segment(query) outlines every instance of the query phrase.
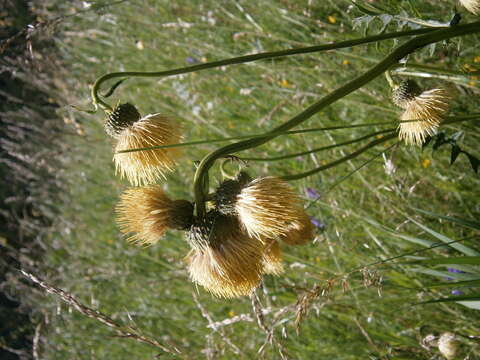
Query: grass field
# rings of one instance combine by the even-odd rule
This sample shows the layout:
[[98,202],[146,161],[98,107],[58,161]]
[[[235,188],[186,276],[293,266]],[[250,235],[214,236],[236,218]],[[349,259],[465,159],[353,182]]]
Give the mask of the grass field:
[[[54,34],[63,68],[52,74],[59,86],[52,95],[65,104],[58,113],[78,135],[64,137],[69,146],[64,177],[69,186],[68,202],[59,205],[62,215],[46,240],[48,249],[40,277],[73,294],[86,305],[104,312],[120,323],[137,327],[146,335],[183,351],[179,358],[239,359],[442,359],[437,347],[421,341],[429,334],[456,333],[460,348],[457,358],[480,359],[478,303],[467,303],[471,308],[455,302],[417,305],[421,302],[450,296],[453,289],[468,295],[478,293],[475,288],[427,287],[448,277],[458,280],[476,280],[480,273],[478,264],[448,265],[464,273],[448,273],[447,265],[407,264],[405,260],[478,255],[478,223],[471,228],[418,210],[473,221],[479,219],[479,178],[463,155],[450,167],[450,145],[434,151],[390,141],[344,164],[292,183],[305,200],[308,214],[321,223],[314,243],[301,247],[284,247],[286,270],[282,277],[265,276],[262,288],[257,290],[256,313],[251,299],[218,300],[189,281],[184,260],[189,248],[181,233],[171,232],[155,246],[141,248],[128,243],[115,224],[114,206],[128,184],[116,177],[112,160],[112,143],[103,131],[103,114],[87,115],[68,106],[91,108],[89,91],[95,79],[106,72],[162,70],[252,53],[307,46],[362,37],[382,31],[384,17],[374,19],[368,27],[357,18],[365,15],[348,1],[184,1],[132,0],[101,8],[98,2],[84,2],[80,9],[63,2],[49,1],[41,11],[48,16],[84,11],[59,23]],[[289,119],[317,100],[370,68],[404,39],[329,51],[268,60],[159,79],[127,79],[109,100],[111,104],[133,102],[142,114],[165,112],[177,118],[187,141],[264,133]],[[384,77],[380,77],[312,117],[301,128],[338,126],[386,122],[382,125],[282,136],[269,143],[236,155],[248,157],[271,157],[344,142],[397,125],[400,109],[391,103],[389,86]],[[148,359],[160,353],[156,347],[116,336],[113,330],[65,306],[56,297],[40,295],[45,323],[41,359]],[[410,63],[439,67],[445,72],[409,70],[411,76],[422,75],[417,81],[425,88],[446,87],[453,96],[450,113],[452,117],[479,113],[480,81],[467,71],[480,71],[480,38],[478,34],[440,43],[410,55]],[[410,28],[405,18],[449,22],[453,14],[454,1],[391,1],[380,2],[394,16],[386,26],[386,33]],[[360,145],[356,144],[277,162],[248,161],[248,170],[253,176],[282,175],[303,172],[353,152]],[[171,196],[193,200],[194,163],[221,145],[205,144],[185,148],[184,158],[162,184]],[[478,120],[457,123],[441,128],[449,136],[461,130],[459,146],[478,157]],[[411,254],[440,242],[464,239],[458,243]],[[217,166],[209,173],[212,188],[222,180]],[[404,254],[400,259],[369,267],[364,266]],[[462,9],[463,23],[475,21],[475,17]],[[302,303],[306,311],[297,328],[296,321]],[[260,306],[264,322],[256,324]]]

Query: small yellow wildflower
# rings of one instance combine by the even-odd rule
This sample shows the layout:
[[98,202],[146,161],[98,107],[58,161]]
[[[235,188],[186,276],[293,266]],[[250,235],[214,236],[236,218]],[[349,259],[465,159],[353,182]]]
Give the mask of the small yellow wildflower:
[[328,19],[329,23],[334,24],[335,24],[337,20],[336,19],[334,16],[330,15],[329,15],[327,19]]
[[422,162],[422,167],[424,168],[428,168],[430,166],[431,162],[431,160],[429,159],[423,159]]
[[349,60],[345,59],[346,60],[343,60],[342,64],[345,65],[349,65],[350,64]]
[[237,314],[232,310],[231,309],[228,313],[229,318],[230,317],[233,317]]

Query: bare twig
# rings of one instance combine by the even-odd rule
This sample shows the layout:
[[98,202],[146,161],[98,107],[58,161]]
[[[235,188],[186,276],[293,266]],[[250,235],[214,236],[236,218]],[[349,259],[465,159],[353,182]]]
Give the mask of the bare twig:
[[32,350],[33,358],[36,360],[40,359],[39,354],[39,345],[40,335],[43,325],[43,319],[36,327],[34,336],[33,341],[33,348]]
[[215,323],[210,315],[206,309],[200,302],[195,292],[192,293],[193,299],[194,301],[201,312],[202,316],[207,320],[209,324],[207,327],[211,328],[213,331],[218,333],[224,342],[228,344],[231,347],[235,354],[242,354],[242,352],[228,337],[222,327],[216,327]]
[[19,271],[27,278],[41,287],[48,293],[56,295],[63,301],[84,315],[97,320],[105,325],[114,329],[119,337],[131,338],[139,342],[151,345],[165,352],[172,354],[180,354],[181,352],[178,348],[174,346],[170,348],[160,343],[154,339],[142,335],[139,330],[135,329],[130,326],[126,326],[122,325],[103,313],[86,306],[79,302],[72,294],[68,293],[63,290],[48,284],[38,278],[32,274],[22,270]]
[[266,336],[265,343],[258,349],[258,354],[262,354],[268,344],[275,345],[278,349],[281,360],[287,360],[288,358],[286,354],[285,349],[282,343],[276,339],[274,335],[274,331],[273,327],[269,327],[266,322],[260,301],[256,292],[251,295],[252,305],[253,311],[256,317],[257,323],[261,329],[265,332]]

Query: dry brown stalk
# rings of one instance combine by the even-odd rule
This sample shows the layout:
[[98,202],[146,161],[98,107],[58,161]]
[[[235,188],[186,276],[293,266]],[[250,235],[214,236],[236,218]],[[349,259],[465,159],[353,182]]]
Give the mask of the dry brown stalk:
[[159,349],[164,352],[172,354],[180,354],[181,352],[176,346],[168,347],[151,338],[141,334],[139,330],[129,326],[125,326],[117,322],[110,317],[97,310],[91,308],[84,305],[75,298],[72,294],[68,293],[63,290],[48,284],[34,275],[23,270],[20,270],[23,275],[30,280],[38,285],[48,293],[56,295],[63,301],[84,315],[94,319],[114,329],[119,337],[127,338],[131,338],[139,342],[151,345]]
[[201,303],[198,298],[195,292],[193,292],[192,295],[194,301],[201,312],[202,316],[207,320],[209,324],[207,327],[211,328],[213,331],[218,333],[223,341],[231,347],[235,354],[242,354],[242,352],[228,337],[222,327],[216,327],[215,323],[210,315],[206,309]]
[[274,335],[274,331],[273,327],[269,327],[264,316],[265,314],[262,308],[260,301],[256,292],[251,295],[252,304],[252,308],[254,313],[256,317],[257,323],[261,329],[265,332],[266,338],[264,344],[259,348],[258,353],[260,355],[262,354],[268,344],[270,344],[277,347],[279,352],[280,358],[283,360],[287,360],[288,358],[284,347],[282,343],[276,339]]

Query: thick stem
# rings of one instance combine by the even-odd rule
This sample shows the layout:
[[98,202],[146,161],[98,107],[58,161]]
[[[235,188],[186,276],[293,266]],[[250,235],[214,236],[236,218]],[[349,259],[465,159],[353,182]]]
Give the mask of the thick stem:
[[394,129],[386,129],[388,130],[383,130],[371,133],[366,135],[359,138],[336,144],[321,147],[312,149],[307,151],[295,153],[274,157],[267,158],[251,157],[237,157],[241,160],[248,161],[268,161],[266,162],[283,160],[299,156],[302,156],[343,146],[355,143],[381,134],[393,132],[396,130]]
[[368,71],[336,90],[330,93],[287,122],[275,128],[264,137],[250,140],[241,141],[237,143],[227,145],[207,155],[201,162],[195,174],[194,181],[194,190],[197,213],[198,216],[202,216],[206,213],[203,190],[204,181],[202,179],[217,159],[229,154],[255,147],[263,144],[278,136],[277,133],[287,131],[305,121],[324,108],[368,83],[380,75],[404,57],[417,49],[427,45],[454,37],[473,33],[480,32],[480,22],[472,23],[434,31],[426,35],[416,37],[397,48],[389,55]]
[[359,39],[349,40],[329,44],[300,48],[254,54],[232,58],[201,64],[165,71],[153,72],[115,72],[106,74],[97,79],[94,84],[91,91],[92,101],[95,106],[100,105],[105,111],[112,111],[112,107],[101,99],[98,94],[100,87],[104,82],[115,78],[130,77],[164,77],[194,72],[224,66],[251,62],[263,59],[275,58],[300,54],[304,54],[316,52],[350,47],[394,38],[424,34],[435,30],[427,27],[420,29],[382,34]]
[[291,180],[298,180],[312,175],[319,172],[330,168],[357,157],[366,151],[376,146],[389,140],[397,137],[397,133],[393,133],[379,139],[377,139],[358,149],[354,152],[341,158],[324,165],[308,171],[306,172],[296,174],[288,175],[281,176],[281,178],[288,181]]

